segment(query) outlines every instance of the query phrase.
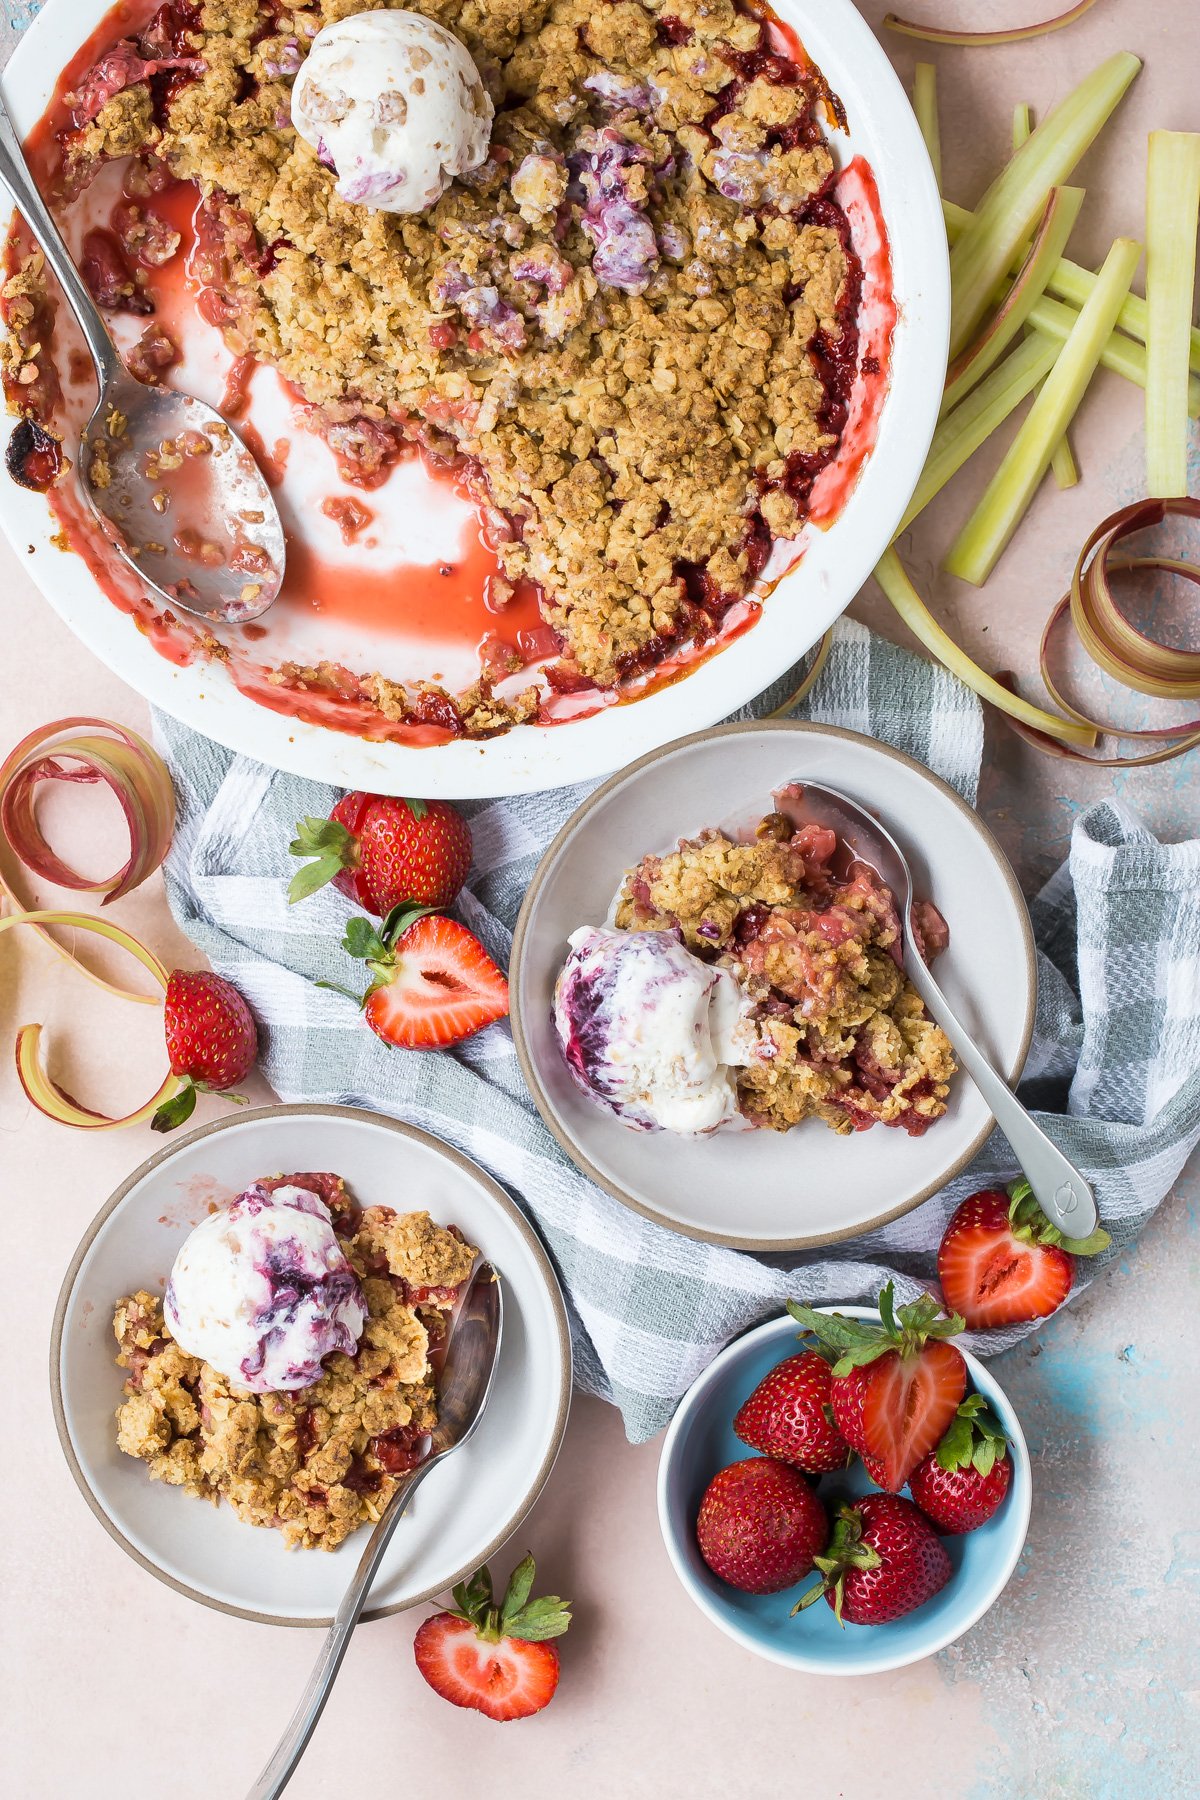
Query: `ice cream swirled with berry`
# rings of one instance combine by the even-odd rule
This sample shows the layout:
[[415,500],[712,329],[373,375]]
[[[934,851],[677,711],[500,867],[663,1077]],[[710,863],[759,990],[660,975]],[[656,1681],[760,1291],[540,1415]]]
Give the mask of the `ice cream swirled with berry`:
[[736,1098],[731,1068],[751,1062],[755,1037],[736,982],[728,972],[704,964],[668,932],[620,932],[588,926],[570,935],[570,952],[555,988],[554,1021],[569,1068],[578,1085],[630,1125],[687,1134],[708,1131],[735,1115]]
[[322,1376],[322,1359],[334,1351],[354,1356],[368,1313],[358,1279],[334,1232],[329,1209],[315,1193],[298,1186],[281,1186],[272,1191],[256,1183],[226,1207],[209,1216],[191,1232],[175,1258],[163,1305],[166,1324],[181,1349],[209,1364],[234,1386],[255,1393],[302,1389]]
[[347,201],[374,210],[403,214],[420,213],[435,204],[454,178],[479,167],[487,158],[494,110],[474,61],[461,41],[440,23],[407,10],[378,10],[338,19],[318,31],[294,84],[290,106],[293,126],[335,174],[337,192]]

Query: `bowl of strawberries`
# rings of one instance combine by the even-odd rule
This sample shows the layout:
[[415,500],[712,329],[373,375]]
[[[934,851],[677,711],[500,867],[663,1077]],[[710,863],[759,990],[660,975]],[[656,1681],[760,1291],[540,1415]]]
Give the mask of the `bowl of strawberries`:
[[876,1307],[810,1308],[799,1303],[731,1344],[705,1369],[683,1400],[665,1437],[657,1480],[660,1524],[673,1566],[694,1601],[726,1634],[766,1659],[817,1674],[875,1674],[923,1659],[958,1639],[991,1607],[1011,1578],[1026,1538],[1032,1491],[1028,1450],[1015,1412],[988,1368],[954,1341],[964,1322],[927,1294],[900,1306],[889,1283]]

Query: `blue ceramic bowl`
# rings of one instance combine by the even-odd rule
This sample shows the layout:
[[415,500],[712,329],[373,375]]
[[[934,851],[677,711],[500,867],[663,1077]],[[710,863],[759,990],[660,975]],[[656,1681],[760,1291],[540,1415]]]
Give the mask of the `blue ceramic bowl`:
[[[665,1545],[681,1582],[699,1608],[727,1634],[756,1654],[789,1667],[826,1675],[860,1675],[892,1670],[925,1658],[956,1640],[983,1616],[1003,1590],[1015,1567],[1027,1534],[1032,1490],[1028,1449],[1014,1410],[986,1366],[964,1351],[973,1388],[982,1393],[1009,1438],[1013,1475],[1008,1494],[993,1518],[975,1532],[943,1539],[955,1570],[949,1584],[928,1603],[898,1621],[880,1626],[839,1625],[824,1601],[791,1618],[791,1608],[808,1583],[771,1595],[748,1595],[721,1582],[705,1565],[696,1546],[694,1523],[705,1488],[719,1468],[753,1454],[732,1432],[738,1407],[769,1370],[797,1349],[798,1327],[787,1315],[759,1326],[727,1347],[699,1377],[681,1402],[665,1437],[659,1466],[658,1509]],[[845,1474],[822,1477],[819,1490],[827,1504],[875,1490],[858,1461]],[[821,1308],[859,1318],[878,1318],[874,1309],[849,1305]]]

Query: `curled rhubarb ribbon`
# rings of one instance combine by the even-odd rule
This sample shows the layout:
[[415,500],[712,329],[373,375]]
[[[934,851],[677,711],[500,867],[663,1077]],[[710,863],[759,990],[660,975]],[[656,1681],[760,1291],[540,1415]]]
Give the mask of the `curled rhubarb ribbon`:
[[[85,1107],[51,1079],[40,1057],[40,1040],[43,1027],[38,1023],[21,1026],[16,1037],[16,1066],[21,1085],[31,1103],[43,1114],[75,1129],[110,1130],[136,1124],[151,1117],[161,1103],[176,1092],[181,1083],[175,1075],[169,1073],[152,1098],[127,1115],[114,1118]],[[136,939],[110,922],[70,911],[40,910],[0,915],[0,934],[17,926],[29,926],[45,936],[45,927],[65,927],[90,932],[116,943],[139,961],[151,974],[165,993],[169,974],[158,958]],[[55,947],[85,973],[89,973],[69,952],[55,943]],[[125,996],[154,1003],[157,997],[131,994]],[[110,988],[113,993],[122,994],[125,990]]]
[[1055,704],[1070,718],[1116,739],[1154,743],[1156,747],[1144,753],[1100,758],[1085,755],[1010,718],[1009,723],[1027,741],[1048,753],[1117,768],[1146,766],[1170,760],[1200,745],[1200,717],[1161,727],[1132,728],[1093,720],[1065,700],[1049,667],[1050,643],[1057,624],[1067,617],[1088,657],[1105,673],[1128,688],[1154,698],[1179,702],[1200,698],[1200,652],[1171,647],[1135,627],[1121,609],[1109,578],[1117,571],[1152,570],[1200,585],[1200,565],[1182,558],[1118,553],[1123,540],[1172,516],[1200,520],[1200,499],[1185,497],[1140,500],[1111,514],[1093,530],[1077,559],[1070,590],[1053,608],[1042,634],[1039,656],[1042,679]]
[[[175,820],[175,797],[169,773],[160,755],[137,733],[103,720],[81,716],[63,719],[29,733],[0,764],[0,829],[16,857],[31,873],[72,891],[101,895],[103,906],[131,892],[162,864],[171,841]],[[118,800],[125,818],[130,842],[129,858],[114,874],[98,881],[80,874],[61,859],[47,843],[36,814],[39,786],[48,780],[106,784]],[[48,933],[39,929],[39,935],[100,987],[122,998],[152,1003],[151,997],[114,985],[82,963]],[[0,892],[25,914],[23,902],[0,869]]]

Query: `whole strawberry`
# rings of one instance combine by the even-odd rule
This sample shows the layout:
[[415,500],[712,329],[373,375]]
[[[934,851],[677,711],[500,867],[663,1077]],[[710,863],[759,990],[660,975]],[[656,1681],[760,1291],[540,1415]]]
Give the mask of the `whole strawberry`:
[[880,1324],[819,1312],[789,1300],[787,1311],[837,1359],[832,1370],[830,1397],[835,1423],[846,1442],[862,1455],[874,1480],[894,1492],[903,1487],[919,1461],[940,1442],[966,1392],[967,1370],[961,1351],[945,1340],[963,1328],[961,1316],[945,1316],[928,1293],[909,1305],[895,1308],[893,1283],[886,1284],[879,1297]]
[[1008,1492],[1012,1474],[1012,1465],[1003,1431],[987,1409],[983,1397],[976,1393],[964,1400],[951,1427],[938,1446],[915,1469],[909,1481],[911,1497],[941,1534],[958,1534],[974,1531],[994,1515]]
[[288,848],[294,856],[316,858],[296,873],[289,887],[289,902],[298,902],[329,882],[370,913],[381,918],[402,902],[441,909],[449,905],[461,890],[471,864],[472,842],[466,819],[446,802],[371,795],[356,790],[337,803],[328,819],[306,817],[297,825],[297,835]]
[[560,1670],[558,1650],[551,1640],[567,1631],[571,1618],[570,1607],[555,1595],[530,1600],[535,1571],[534,1559],[528,1554],[513,1572],[502,1602],[496,1604],[487,1566],[452,1590],[457,1609],[439,1613],[421,1623],[413,1642],[417,1666],[427,1682],[443,1698],[460,1707],[479,1711],[494,1720],[505,1721],[531,1716],[546,1706],[556,1691]]
[[792,1610],[794,1615],[824,1596],[841,1624],[879,1625],[893,1621],[923,1605],[945,1586],[953,1572],[949,1556],[929,1522],[911,1501],[892,1493],[877,1493],[840,1508],[828,1550],[814,1560],[823,1580],[805,1594]]
[[1109,1246],[1110,1236],[1102,1227],[1083,1240],[1066,1239],[1043,1214],[1026,1180],[1012,1183],[1007,1191],[986,1189],[967,1198],[954,1212],[945,1230],[938,1253],[938,1274],[946,1304],[962,1315],[971,1328],[997,1327],[1049,1316],[1065,1301],[1072,1287],[1076,1255],[1092,1255]]
[[366,1021],[381,1039],[396,1048],[433,1049],[451,1046],[508,1014],[508,981],[477,939],[459,921],[431,914],[431,909],[396,907],[376,930],[365,918],[349,919],[342,944],[348,955],[366,962],[372,980],[361,1000]]
[[733,1587],[752,1593],[775,1593],[793,1585],[809,1572],[829,1537],[828,1519],[822,1502],[797,1470],[772,1458],[752,1457],[732,1464],[717,1472],[703,1496],[696,1522],[696,1537],[701,1556],[714,1574]]
[[843,1468],[851,1461],[853,1452],[835,1425],[830,1398],[831,1373],[829,1363],[815,1351],[805,1350],[782,1361],[763,1378],[740,1408],[734,1420],[733,1431],[750,1448],[794,1466],[807,1473],[817,1475]]
[[209,971],[176,970],[169,975],[164,1007],[164,1029],[171,1071],[183,1080],[179,1090],[158,1109],[151,1122],[153,1130],[166,1133],[191,1117],[198,1091],[227,1091],[247,1076],[257,1057],[257,1032],[254,1019],[240,992],[222,977]]

